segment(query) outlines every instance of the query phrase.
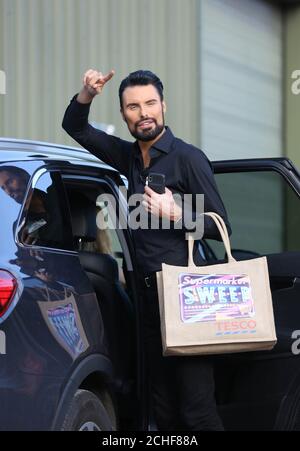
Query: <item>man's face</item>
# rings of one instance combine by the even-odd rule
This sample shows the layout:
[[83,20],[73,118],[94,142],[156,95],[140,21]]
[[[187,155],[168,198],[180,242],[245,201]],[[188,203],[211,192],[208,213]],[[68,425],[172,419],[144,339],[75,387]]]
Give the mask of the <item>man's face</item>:
[[165,102],[162,102],[158,92],[153,85],[150,84],[145,86],[139,86],[128,87],[124,90],[122,98],[122,107],[121,112],[130,132],[137,140],[144,141],[151,141],[161,134],[165,127],[164,118],[164,114],[166,109]]
[[18,203],[22,203],[25,195],[27,184],[26,179],[18,175],[13,174],[8,171],[2,171],[0,174],[0,188],[7,194],[11,197]]

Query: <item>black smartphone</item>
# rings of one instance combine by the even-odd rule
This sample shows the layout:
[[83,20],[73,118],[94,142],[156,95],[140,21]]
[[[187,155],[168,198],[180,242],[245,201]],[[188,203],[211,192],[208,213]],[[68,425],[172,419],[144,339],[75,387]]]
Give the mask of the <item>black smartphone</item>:
[[154,191],[160,194],[166,193],[165,192],[165,176],[164,174],[156,173],[152,173],[150,172],[147,177],[146,180],[146,185],[148,186]]

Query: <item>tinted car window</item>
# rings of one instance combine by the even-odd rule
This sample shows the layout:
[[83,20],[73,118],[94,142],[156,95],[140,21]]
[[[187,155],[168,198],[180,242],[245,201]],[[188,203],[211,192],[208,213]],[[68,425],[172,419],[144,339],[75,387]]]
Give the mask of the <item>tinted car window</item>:
[[108,254],[115,259],[118,264],[120,280],[125,283],[123,272],[124,259],[131,267],[128,248],[122,230],[116,231],[118,212],[117,200],[109,189],[106,184],[100,185],[98,181],[96,184],[82,180],[82,184],[77,180],[75,186],[70,182],[66,184],[66,189],[69,202],[72,221],[72,232],[74,240],[74,245],[76,250],[94,253]]
[[114,255],[118,262],[119,266],[121,265],[120,253],[122,255],[122,247],[119,240],[116,230],[114,226],[114,219],[116,212],[112,216],[112,211],[114,210],[114,206],[109,204],[108,198],[105,203],[103,200],[98,200],[97,203],[98,210],[97,219],[97,224],[100,231],[101,231],[101,224],[106,224],[102,231],[103,235],[105,233],[108,238],[110,245],[110,253]]
[[15,232],[17,221],[26,193],[27,188],[30,178],[30,174],[25,170],[15,164],[0,164],[0,203],[1,225],[1,232],[2,250],[4,244],[10,241],[8,237],[8,233],[13,235]]
[[[234,173],[216,174],[216,180],[223,200],[227,210],[232,229],[231,244],[234,249],[246,250],[262,254],[280,253],[286,251],[295,251],[300,250],[300,201],[298,196],[278,172],[245,172],[243,173]],[[209,243],[217,253],[219,258],[224,257],[224,247],[219,243],[209,240]]]
[[72,249],[71,229],[68,211],[66,207],[64,192],[59,173],[58,172],[44,173],[39,179],[29,197],[26,201],[26,213],[23,226],[22,226],[19,234],[19,238],[22,244],[39,246],[58,249]]

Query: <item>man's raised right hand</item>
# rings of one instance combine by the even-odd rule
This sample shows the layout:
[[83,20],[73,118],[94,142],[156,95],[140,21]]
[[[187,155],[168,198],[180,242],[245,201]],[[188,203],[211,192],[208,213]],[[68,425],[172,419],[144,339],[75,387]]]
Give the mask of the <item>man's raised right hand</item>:
[[76,100],[81,103],[88,103],[92,101],[95,96],[101,93],[104,86],[113,76],[115,72],[112,69],[107,75],[103,75],[102,73],[92,69],[91,69],[84,73],[83,82],[83,87]]

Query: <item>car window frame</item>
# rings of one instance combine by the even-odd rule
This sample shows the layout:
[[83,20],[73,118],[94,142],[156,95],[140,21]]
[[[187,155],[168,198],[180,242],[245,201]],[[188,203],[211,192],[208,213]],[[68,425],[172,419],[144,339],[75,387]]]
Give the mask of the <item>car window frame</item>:
[[[284,157],[279,157],[277,158],[268,158],[248,159],[226,160],[212,161],[213,170],[215,175],[229,174],[240,173],[238,174],[247,173],[253,173],[266,172],[279,174],[283,184],[286,183],[286,188],[293,190],[300,203],[300,173],[299,171],[292,161]],[[270,255],[269,253],[262,255]],[[280,253],[286,252],[284,250]]]
[[[20,212],[15,233],[15,241],[18,246],[34,250],[43,250],[49,252],[49,251],[65,253],[75,253],[73,242],[71,238],[72,234],[71,219],[69,208],[69,204],[67,200],[65,189],[62,179],[61,171],[59,169],[50,167],[46,168],[44,167],[39,169],[32,175]],[[65,234],[68,241],[68,246],[61,248],[51,247],[42,245],[28,244],[22,242],[20,235],[21,231],[25,224],[27,213],[27,209],[26,204],[30,205],[31,196],[40,179],[47,173],[55,173],[55,177],[59,178],[55,181],[56,187],[59,191],[60,205],[60,210],[63,217],[63,221],[64,227],[68,229],[68,233]]]
[[[127,218],[127,213],[128,215],[126,200],[120,195],[116,185],[115,181],[110,178],[107,174],[103,175],[96,176],[87,174],[75,174],[70,171],[66,172],[62,171],[62,182],[75,182],[73,183],[80,182],[84,185],[84,181],[87,184],[93,184],[96,186],[104,186],[109,188],[109,194],[112,194],[119,206],[119,214],[122,214],[123,218]],[[115,230],[119,240],[121,246],[128,271],[130,272],[134,271],[134,252],[132,243],[130,235],[130,229],[120,229],[116,228]],[[75,252],[79,252],[75,250]]]
[[243,172],[276,172],[280,174],[297,195],[300,199],[300,174],[298,170],[288,158],[267,158],[265,159],[222,160],[211,162],[215,174],[235,173],[236,172],[242,173]]

